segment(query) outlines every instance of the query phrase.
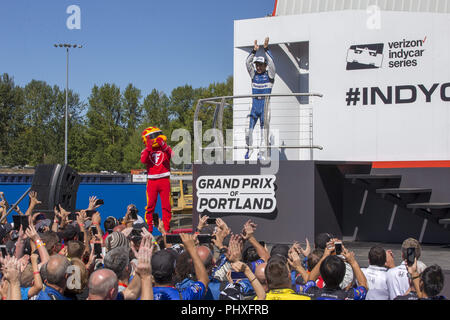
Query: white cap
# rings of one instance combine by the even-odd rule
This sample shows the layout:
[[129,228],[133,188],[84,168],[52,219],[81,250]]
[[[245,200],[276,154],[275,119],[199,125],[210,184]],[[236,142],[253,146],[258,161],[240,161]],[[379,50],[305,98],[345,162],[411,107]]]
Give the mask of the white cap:
[[266,59],[264,57],[260,56],[256,57],[255,57],[253,62],[256,63],[266,63]]

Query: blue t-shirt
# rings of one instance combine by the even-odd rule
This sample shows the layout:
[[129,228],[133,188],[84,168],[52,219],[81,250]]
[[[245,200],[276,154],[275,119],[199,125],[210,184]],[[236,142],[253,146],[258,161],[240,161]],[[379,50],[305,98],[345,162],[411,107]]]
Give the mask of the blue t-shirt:
[[192,283],[183,288],[179,289],[172,287],[154,287],[153,290],[154,296],[154,300],[202,300],[206,292],[205,285],[201,282],[197,282],[193,281]]
[[71,300],[71,299],[66,297],[60,293],[56,290],[50,287],[46,286],[45,289],[41,290],[41,291],[38,295],[36,300]]
[[30,287],[20,287],[21,295],[22,300],[29,300],[28,294],[30,289]]

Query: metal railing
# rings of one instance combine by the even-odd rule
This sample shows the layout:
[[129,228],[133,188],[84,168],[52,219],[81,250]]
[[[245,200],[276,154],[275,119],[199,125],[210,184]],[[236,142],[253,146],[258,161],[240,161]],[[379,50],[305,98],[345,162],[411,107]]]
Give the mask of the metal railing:
[[[219,147],[208,147],[204,148],[202,145],[202,136],[198,126],[195,125],[199,121],[201,110],[211,106],[215,107],[212,122],[212,128],[219,132],[223,132],[224,109],[227,107],[233,108],[233,112],[238,111],[238,112],[247,111],[245,118],[249,118],[249,116],[252,105],[253,98],[264,99],[264,129],[262,133],[263,137],[261,139],[268,150],[275,149],[310,149],[310,157],[312,160],[313,149],[323,150],[323,146],[315,145],[313,139],[313,109],[311,103],[305,104],[300,103],[300,99],[316,97],[320,98],[324,95],[316,93],[292,93],[290,94],[271,94],[226,96],[207,98],[198,100],[194,114],[194,142],[198,150],[217,149],[230,149],[237,150],[262,148],[259,146],[236,145],[230,146],[224,146],[223,141],[223,137],[216,137],[216,141],[221,142]],[[295,108],[298,108],[299,115],[305,122],[300,119],[297,124],[299,127],[296,131],[298,134],[302,132],[307,134],[307,143],[294,145],[271,145],[270,143],[271,111],[278,109],[278,104],[284,105],[293,104]],[[274,98],[294,98],[296,102],[280,103],[273,103]],[[239,103],[235,102],[241,99],[251,99],[250,102],[244,103],[246,110],[236,110]],[[233,115],[234,120],[244,118]],[[303,127],[303,131],[299,128]],[[301,140],[299,135],[298,140]]]

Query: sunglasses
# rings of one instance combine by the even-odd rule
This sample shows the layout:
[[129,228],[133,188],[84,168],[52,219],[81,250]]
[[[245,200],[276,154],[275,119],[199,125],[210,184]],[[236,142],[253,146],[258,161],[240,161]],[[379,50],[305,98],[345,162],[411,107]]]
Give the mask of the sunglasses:
[[146,135],[147,138],[150,139],[155,139],[160,135],[162,134],[162,131],[155,131],[157,132],[153,132]]

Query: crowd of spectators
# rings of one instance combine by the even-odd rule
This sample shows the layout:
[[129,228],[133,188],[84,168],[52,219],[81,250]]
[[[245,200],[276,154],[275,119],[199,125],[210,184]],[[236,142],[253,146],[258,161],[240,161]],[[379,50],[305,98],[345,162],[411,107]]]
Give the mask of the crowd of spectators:
[[[307,239],[304,249],[300,243],[268,245],[255,238],[256,224],[249,220],[243,225],[241,230],[231,230],[223,219],[218,218],[208,224],[208,216],[201,216],[195,232],[176,235],[167,235],[161,222],[157,226],[162,235],[155,238],[148,230],[148,226],[142,217],[132,218],[133,205],[129,205],[123,218],[119,220],[111,216],[102,221],[96,196],[89,197],[89,208],[72,213],[59,206],[52,215],[34,211],[39,202],[36,192],[29,192],[29,208],[23,214],[18,207],[14,208],[18,215],[26,217],[19,226],[7,222],[6,215],[8,204],[4,201],[0,201],[0,246],[2,250],[1,265],[0,296],[3,300],[314,300],[399,300],[446,299],[440,295],[444,284],[444,274],[438,265],[426,266],[421,260],[421,246],[417,240],[410,238],[402,242],[401,264],[396,267],[392,251],[379,246],[372,247],[368,254],[368,268],[360,268],[353,252],[349,251],[340,240],[327,233],[318,234],[312,246]],[[211,235],[203,240],[200,234]]]

